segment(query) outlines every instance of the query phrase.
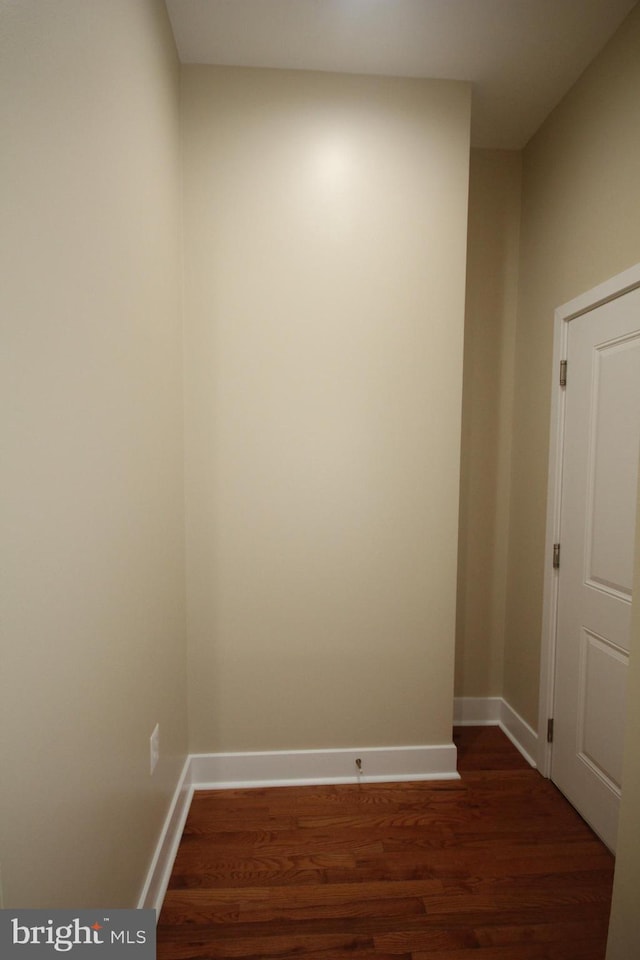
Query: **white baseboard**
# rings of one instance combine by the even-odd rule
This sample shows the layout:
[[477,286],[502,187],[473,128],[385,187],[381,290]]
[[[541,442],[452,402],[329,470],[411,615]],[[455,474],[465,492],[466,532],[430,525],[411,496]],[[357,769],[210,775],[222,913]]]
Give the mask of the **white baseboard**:
[[538,733],[503,699],[499,725],[503,731],[514,744],[523,756],[532,767],[537,768],[536,760],[538,748]]
[[454,725],[464,726],[469,725],[498,725],[532,767],[536,767],[538,736],[535,730],[501,697],[475,698],[463,698],[454,699]]
[[454,701],[454,725],[459,726],[476,725],[499,725],[502,705],[504,701],[499,697],[456,697]]
[[191,803],[194,789],[191,782],[191,757],[187,757],[172,799],[138,903],[138,909],[155,909],[158,919],[167,888]]
[[[254,787],[390,781],[442,779],[459,779],[456,767],[456,748],[453,743],[440,745],[396,747],[285,751],[249,753],[201,754],[191,756],[191,777],[194,789],[225,789],[237,787]],[[361,774],[357,772],[356,759],[361,759]]]

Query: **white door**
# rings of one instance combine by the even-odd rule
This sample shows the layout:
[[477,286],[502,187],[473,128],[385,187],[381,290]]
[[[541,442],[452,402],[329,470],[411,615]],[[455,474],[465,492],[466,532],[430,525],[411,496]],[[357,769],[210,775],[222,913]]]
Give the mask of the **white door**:
[[613,851],[615,847],[621,783],[627,668],[629,656],[630,620],[640,428],[640,289],[636,289],[569,321],[562,486],[554,709],[554,732],[551,775],[555,783]]

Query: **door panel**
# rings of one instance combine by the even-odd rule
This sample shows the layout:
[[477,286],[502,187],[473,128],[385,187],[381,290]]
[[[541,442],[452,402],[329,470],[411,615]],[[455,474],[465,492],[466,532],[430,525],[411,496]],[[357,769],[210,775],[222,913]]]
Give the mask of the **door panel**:
[[577,730],[577,749],[580,760],[585,764],[611,788],[616,795],[620,797],[623,747],[623,738],[617,735],[624,727],[626,683],[627,653],[603,638],[583,628],[579,661],[578,715]]
[[592,431],[588,472],[587,535],[587,582],[613,595],[630,600],[633,572],[634,528],[629,524],[628,505],[635,502],[637,470],[637,421],[632,415],[633,409],[620,386],[637,381],[639,340],[637,335],[613,343],[599,346],[594,351],[594,367]]
[[640,290],[635,290],[570,321],[569,330],[561,514],[561,561],[559,575],[552,778],[610,848],[614,850],[621,785],[622,749],[626,708],[626,681],[629,652],[630,616],[640,424]]

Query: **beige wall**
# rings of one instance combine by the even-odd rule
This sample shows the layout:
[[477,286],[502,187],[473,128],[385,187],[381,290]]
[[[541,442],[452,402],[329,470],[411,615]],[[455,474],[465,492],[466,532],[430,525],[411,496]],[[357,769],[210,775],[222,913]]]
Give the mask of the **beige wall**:
[[[180,311],[178,66],[163,4],[152,0],[25,0],[1,5],[2,216],[0,222],[2,357],[2,634],[0,652],[0,854],[5,906],[38,907],[134,906],[185,755],[186,741]],[[149,775],[149,736],[157,720],[161,726],[161,760],[153,780]]]
[[183,72],[186,318],[186,455],[191,748],[196,751],[390,745],[451,742],[463,315],[469,140],[469,89],[461,84],[263,70],[187,67]]
[[510,460],[513,395],[513,369],[517,294],[521,171],[521,153],[509,151],[472,150],[470,172],[464,353],[460,511],[456,637],[456,697],[500,696],[502,692],[506,573],[510,487]]
[[518,320],[516,346],[509,553],[504,668],[504,696],[530,724],[537,726],[548,450],[553,319],[554,308],[640,261],[640,192],[638,188],[640,150],[640,8],[637,8],[524,150]]

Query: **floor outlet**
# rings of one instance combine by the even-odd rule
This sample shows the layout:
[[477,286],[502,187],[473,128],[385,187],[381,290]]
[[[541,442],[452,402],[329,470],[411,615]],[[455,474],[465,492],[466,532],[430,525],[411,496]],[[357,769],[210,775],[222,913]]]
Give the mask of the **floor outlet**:
[[159,739],[160,735],[159,724],[156,724],[150,738],[150,774],[153,775],[155,769],[159,758],[160,747],[160,743]]

